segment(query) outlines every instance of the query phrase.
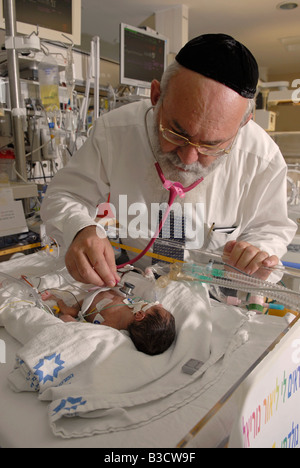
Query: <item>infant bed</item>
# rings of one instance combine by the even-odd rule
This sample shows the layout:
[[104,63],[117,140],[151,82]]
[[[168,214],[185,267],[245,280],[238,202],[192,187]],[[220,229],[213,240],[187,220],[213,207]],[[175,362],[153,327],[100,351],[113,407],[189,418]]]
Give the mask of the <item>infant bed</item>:
[[[26,317],[38,320],[40,313],[49,315],[27,305],[25,320],[16,304],[8,312],[20,314],[19,324],[24,326],[24,336],[29,329],[29,343],[20,344],[12,335],[19,337],[23,332],[15,329],[15,324],[6,317],[6,329],[0,327],[0,341],[5,344],[5,363],[0,363],[0,447],[59,447],[146,448],[175,448],[185,436],[245,375],[249,369],[288,326],[284,318],[268,316],[248,316],[237,308],[211,301],[202,285],[190,285],[175,283],[158,292],[160,301],[174,313],[178,329],[178,337],[173,346],[162,356],[149,357],[137,352],[125,334],[90,324],[78,328],[80,343],[71,341],[81,355],[65,375],[63,353],[67,350],[60,348],[62,341],[68,342],[73,332],[69,326],[63,329],[64,340],[60,339],[61,325],[59,321],[43,325],[44,315],[37,323],[38,339],[31,336],[31,330]],[[1,271],[17,278],[24,275],[42,290],[50,288],[69,290],[82,295],[81,285],[72,282],[63,269],[63,261],[48,256],[44,251],[1,264]],[[228,406],[218,413],[207,431],[203,431],[203,440],[197,437],[197,446],[217,447],[229,437],[236,415],[237,410],[233,401],[229,401]],[[36,357],[39,367],[31,363],[33,347],[39,354],[44,346],[58,356],[56,371],[61,379],[58,385],[45,378],[36,388],[37,392],[28,391],[25,372],[31,373],[34,367],[36,375],[42,372],[40,354]],[[101,352],[107,355],[99,361],[93,350],[85,357],[81,354],[88,339],[94,342],[103,341]],[[182,367],[190,359],[196,359],[204,363],[195,374],[190,375],[182,372]],[[61,403],[69,397],[76,410],[70,411]],[[74,389],[86,392],[80,401]],[[93,373],[85,368],[95,365]],[[58,418],[59,408],[66,411]],[[77,372],[79,376],[77,380],[71,376]],[[85,380],[80,384],[80,375]],[[100,394],[95,395],[95,386]],[[111,339],[115,345],[112,350]],[[78,409],[79,404],[87,402]],[[32,374],[29,381],[33,384]]]

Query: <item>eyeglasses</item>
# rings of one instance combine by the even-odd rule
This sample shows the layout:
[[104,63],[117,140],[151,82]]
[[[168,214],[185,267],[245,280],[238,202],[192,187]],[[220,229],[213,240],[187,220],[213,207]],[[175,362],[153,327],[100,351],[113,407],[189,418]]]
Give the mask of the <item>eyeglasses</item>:
[[229,147],[222,149],[217,147],[220,145],[213,145],[197,144],[193,143],[187,138],[169,129],[165,128],[162,124],[162,119],[160,122],[160,131],[164,139],[170,143],[177,146],[181,147],[185,147],[190,145],[196,148],[198,152],[205,156],[217,157],[224,154],[229,154],[233,147],[237,137],[239,130],[238,131],[233,139],[233,140]]

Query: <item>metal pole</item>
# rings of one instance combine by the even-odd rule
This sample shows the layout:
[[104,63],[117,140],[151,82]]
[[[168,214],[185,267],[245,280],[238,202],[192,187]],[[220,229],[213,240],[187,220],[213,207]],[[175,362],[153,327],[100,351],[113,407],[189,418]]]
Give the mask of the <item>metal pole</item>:
[[94,65],[95,69],[94,71],[95,75],[94,84],[94,120],[98,119],[100,110],[99,87],[100,89],[100,39],[97,35],[93,38],[94,50]]
[[[20,80],[19,67],[19,59],[17,50],[13,49],[7,49],[8,72],[11,102],[12,124],[17,173],[21,175],[23,179],[27,180],[25,150],[24,129],[23,127],[24,117],[22,113],[23,106],[22,105]],[[6,31],[6,36],[14,38],[17,36],[15,0],[4,0],[4,11]]]

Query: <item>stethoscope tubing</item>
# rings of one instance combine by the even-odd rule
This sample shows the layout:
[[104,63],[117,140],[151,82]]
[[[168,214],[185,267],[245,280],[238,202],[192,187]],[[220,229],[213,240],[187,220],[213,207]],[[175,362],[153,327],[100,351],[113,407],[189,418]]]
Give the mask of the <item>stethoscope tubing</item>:
[[169,191],[168,207],[154,235],[144,250],[134,258],[126,262],[121,265],[118,265],[118,269],[121,269],[128,265],[132,265],[141,259],[150,249],[153,245],[155,241],[158,237],[168,217],[174,202],[177,197],[184,198],[186,193],[190,191],[200,184],[205,178],[202,177],[188,187],[184,187],[181,183],[177,182],[173,182],[165,178],[162,170],[157,160],[149,134],[147,124],[147,116],[149,112],[154,107],[150,107],[146,112],[145,117],[145,124],[146,132],[150,147],[155,160],[155,167],[159,177],[162,183],[164,188]]

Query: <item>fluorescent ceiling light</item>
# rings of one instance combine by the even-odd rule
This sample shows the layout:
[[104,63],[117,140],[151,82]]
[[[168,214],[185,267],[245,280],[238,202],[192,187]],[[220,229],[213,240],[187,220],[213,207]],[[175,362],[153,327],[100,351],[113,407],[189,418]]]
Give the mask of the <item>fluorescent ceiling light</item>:
[[289,37],[281,38],[279,39],[282,44],[287,51],[291,52],[300,50],[300,36],[291,36],[293,37]]

